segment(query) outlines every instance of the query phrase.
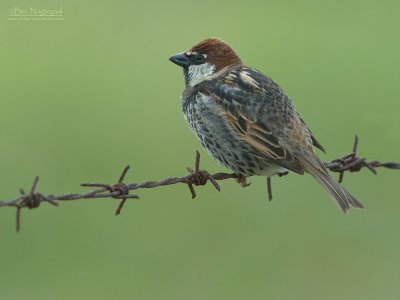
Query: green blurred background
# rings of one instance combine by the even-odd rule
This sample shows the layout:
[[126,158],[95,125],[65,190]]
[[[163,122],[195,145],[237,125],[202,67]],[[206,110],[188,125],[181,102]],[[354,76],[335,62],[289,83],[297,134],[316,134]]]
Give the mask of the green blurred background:
[[[46,193],[80,192],[79,183],[87,181],[114,182],[125,164],[132,165],[127,182],[184,175],[186,167],[193,164],[195,149],[202,151],[202,167],[212,172],[226,170],[208,156],[187,126],[181,113],[179,99],[183,84],[181,70],[167,60],[170,55],[185,50],[198,41],[210,36],[217,36],[229,42],[249,65],[264,71],[283,86],[310,127],[329,152],[321,158],[328,160],[349,152],[355,132],[360,135],[360,155],[382,160],[399,160],[399,128],[400,6],[398,1],[196,1],[13,1],[1,1],[0,35],[0,122],[1,150],[0,165],[1,199],[13,199],[21,186],[28,189],[35,175],[40,175],[39,191]],[[22,210],[22,232],[15,234],[15,210],[10,208],[0,208],[0,299],[220,299],[400,299],[400,226],[399,173],[382,169],[377,177],[365,171],[346,175],[344,185],[365,204],[367,209],[344,216],[321,188],[308,176],[290,176],[273,179],[274,202],[266,202],[265,178],[251,178],[251,187],[243,189],[233,181],[223,181],[220,194],[209,185],[197,189],[198,198],[192,201],[186,186],[176,186],[140,191],[141,200],[128,201],[120,217],[113,216],[118,201],[109,199],[62,202],[59,209],[44,204],[39,210]],[[9,11],[16,6],[24,9],[32,7],[48,9],[63,8],[64,21],[8,21]]]

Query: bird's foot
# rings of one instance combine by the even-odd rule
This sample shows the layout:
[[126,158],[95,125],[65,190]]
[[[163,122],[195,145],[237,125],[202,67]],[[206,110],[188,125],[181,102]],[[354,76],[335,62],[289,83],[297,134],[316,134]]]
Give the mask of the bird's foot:
[[237,178],[236,177],[236,181],[243,187],[246,187],[250,185],[250,183],[247,183],[247,177],[243,175],[239,174]]

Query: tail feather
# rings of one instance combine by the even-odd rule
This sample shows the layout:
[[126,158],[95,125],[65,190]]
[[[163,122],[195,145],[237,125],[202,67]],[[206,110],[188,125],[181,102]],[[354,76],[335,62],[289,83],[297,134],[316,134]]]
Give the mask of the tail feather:
[[350,209],[350,205],[357,208],[364,208],[363,204],[360,202],[345,189],[339,185],[339,183],[331,176],[326,172],[322,170],[315,170],[318,172],[309,172],[330,194],[340,207],[345,213]]
[[302,161],[306,171],[310,174],[320,183],[323,188],[329,192],[332,197],[336,202],[345,214],[350,208],[352,206],[356,208],[364,208],[363,204],[360,202],[353,196],[334,179],[327,171],[325,167],[321,161],[314,155],[314,163],[307,159]]

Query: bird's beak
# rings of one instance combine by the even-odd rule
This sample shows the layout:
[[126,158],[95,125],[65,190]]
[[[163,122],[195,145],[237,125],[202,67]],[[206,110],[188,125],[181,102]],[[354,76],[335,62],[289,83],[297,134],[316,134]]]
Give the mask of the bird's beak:
[[182,52],[174,55],[169,58],[170,61],[178,65],[179,66],[186,68],[190,66],[190,62],[189,57],[184,53],[186,52]]

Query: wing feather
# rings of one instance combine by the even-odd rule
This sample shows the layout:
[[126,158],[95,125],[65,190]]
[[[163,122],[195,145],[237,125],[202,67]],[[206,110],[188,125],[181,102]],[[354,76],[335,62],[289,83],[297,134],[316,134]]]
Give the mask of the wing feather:
[[319,142],[311,131],[308,127],[304,120],[299,116],[300,121],[306,126],[308,131],[310,135],[314,146],[321,150],[321,151],[325,153],[326,152],[324,148]]
[[[255,100],[250,98],[255,96],[248,91],[237,88],[240,82],[233,83],[219,79],[214,79],[212,80],[203,82],[197,86],[197,90],[201,93],[210,96],[218,105],[221,114],[224,115],[227,122],[236,133],[239,139],[244,140],[254,150],[253,154],[265,160],[300,174],[304,174],[304,168],[300,162],[294,157],[292,153],[281,144],[278,139],[268,127],[261,122],[256,120],[249,111],[251,107],[245,103],[250,103]],[[262,101],[259,88],[256,96]],[[236,75],[229,78],[241,78]],[[247,97],[249,101],[244,101]]]

